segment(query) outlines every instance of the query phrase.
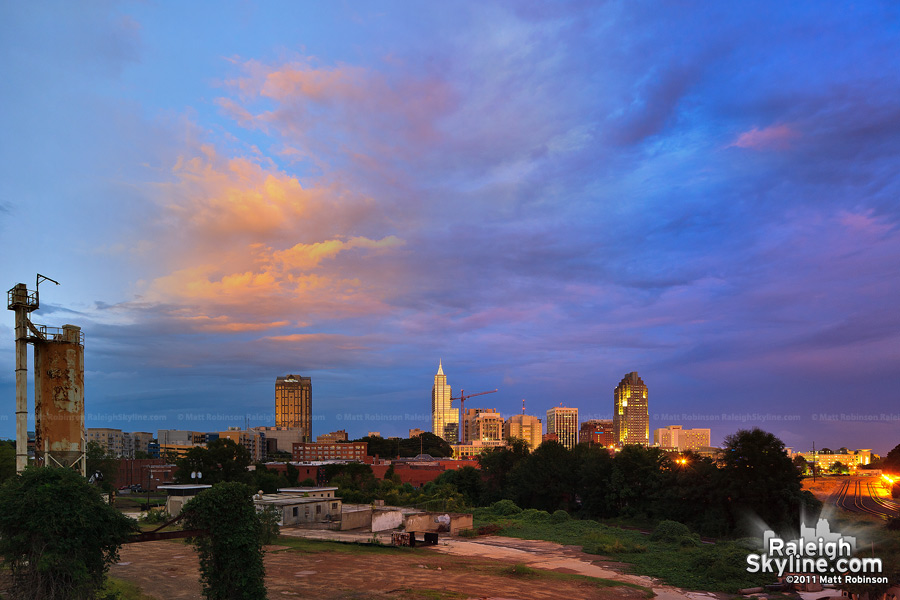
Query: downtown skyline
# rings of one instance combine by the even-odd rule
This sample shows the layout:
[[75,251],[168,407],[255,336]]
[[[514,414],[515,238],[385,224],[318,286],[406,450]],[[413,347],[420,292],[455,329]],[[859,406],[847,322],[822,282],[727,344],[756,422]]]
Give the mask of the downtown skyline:
[[[711,429],[713,445],[738,429],[759,426],[798,450],[834,444],[885,453],[896,445],[900,407],[900,231],[900,110],[900,24],[897,7],[885,2],[849,7],[811,3],[696,6],[498,2],[444,6],[406,3],[161,5],[123,2],[79,6],[57,3],[0,6],[0,48],[4,69],[0,182],[0,272],[6,289],[44,273],[62,285],[42,284],[37,324],[81,326],[85,334],[86,426],[141,430],[173,428],[212,430],[245,423],[185,419],[183,415],[269,415],[274,419],[272,380],[289,372],[312,378],[314,432],[351,427],[355,438],[372,429],[396,436],[413,427],[430,429],[430,388],[440,359],[454,391],[500,390],[486,403],[506,415],[526,412],[539,416],[562,401],[587,418],[612,418],[613,390],[624,373],[639,372],[650,390],[650,430],[670,425]],[[14,436],[13,314],[0,318],[0,437]],[[346,424],[344,414],[419,415],[420,419]],[[101,420],[119,414],[160,418],[152,421]]]

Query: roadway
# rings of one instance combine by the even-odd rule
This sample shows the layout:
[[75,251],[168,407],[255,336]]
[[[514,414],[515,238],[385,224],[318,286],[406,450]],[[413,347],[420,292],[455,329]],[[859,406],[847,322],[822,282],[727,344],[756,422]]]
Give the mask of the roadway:
[[900,502],[896,499],[891,498],[889,490],[882,479],[873,477],[848,477],[841,485],[837,492],[832,495],[832,500],[836,506],[847,511],[868,514],[884,519],[900,516]]

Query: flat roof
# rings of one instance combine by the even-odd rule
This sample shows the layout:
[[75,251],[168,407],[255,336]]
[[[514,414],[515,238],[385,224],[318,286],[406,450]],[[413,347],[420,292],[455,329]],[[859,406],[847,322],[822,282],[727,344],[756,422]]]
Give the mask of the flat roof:
[[278,492],[285,492],[304,493],[324,491],[334,491],[338,490],[338,487],[288,487],[286,488],[278,488]]
[[291,505],[312,504],[334,502],[339,502],[340,498],[306,497],[298,497],[296,496],[284,498],[276,498],[263,496],[263,498],[252,500],[257,504],[284,505]]

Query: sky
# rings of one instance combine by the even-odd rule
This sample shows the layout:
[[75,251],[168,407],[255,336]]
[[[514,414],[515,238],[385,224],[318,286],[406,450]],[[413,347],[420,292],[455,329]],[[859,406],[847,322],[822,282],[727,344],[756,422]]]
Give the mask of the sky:
[[[581,418],[612,418],[613,388],[632,370],[647,383],[651,429],[671,425],[710,428],[714,445],[739,429],[761,426],[797,450],[841,446],[885,453],[900,442],[900,14],[895,3],[411,2],[97,2],[0,3],[0,242],[0,281],[33,285],[37,272],[61,282],[41,284],[36,324],[79,324],[86,335],[86,425],[136,431],[274,425],[274,378],[291,373],[313,378],[313,435],[344,428],[355,438],[372,431],[406,437],[408,428],[430,429],[431,386],[440,360],[455,395],[499,389],[468,404],[537,415],[560,403],[579,408]],[[0,437],[14,437],[14,313],[6,310],[0,321]]]

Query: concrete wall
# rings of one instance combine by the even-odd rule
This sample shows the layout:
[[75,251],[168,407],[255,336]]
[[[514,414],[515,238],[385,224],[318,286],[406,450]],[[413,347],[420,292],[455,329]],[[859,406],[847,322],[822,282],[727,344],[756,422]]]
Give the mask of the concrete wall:
[[341,518],[341,502],[339,499],[331,498],[318,501],[309,501],[301,503],[285,505],[283,507],[283,525],[293,525],[307,523],[318,523],[333,520],[337,520]]
[[[405,523],[405,530],[412,532],[435,532],[439,530],[440,525],[436,520],[437,517],[449,513],[432,512],[427,513],[411,514],[406,516]],[[470,514],[450,513],[450,535],[457,535],[461,530],[472,529],[473,525],[473,516]]]
[[340,530],[347,530],[364,528],[368,530],[371,526],[373,513],[371,508],[361,508],[341,512]]
[[473,514],[451,514],[451,535],[458,535],[460,531],[473,529]]
[[403,523],[403,513],[398,509],[377,509],[372,513],[371,527],[371,531],[375,532],[393,529],[399,526]]

